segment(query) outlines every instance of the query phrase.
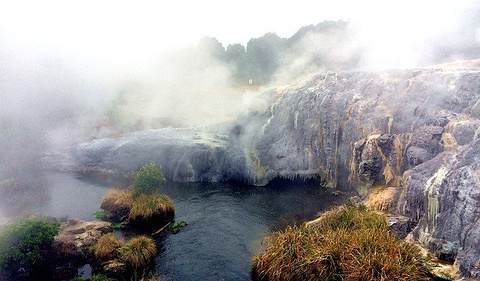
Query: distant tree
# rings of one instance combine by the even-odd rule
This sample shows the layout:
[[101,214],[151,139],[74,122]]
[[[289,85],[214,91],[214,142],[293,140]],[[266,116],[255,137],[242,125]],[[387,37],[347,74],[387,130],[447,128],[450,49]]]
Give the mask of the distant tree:
[[226,56],[225,51],[225,49],[221,43],[214,37],[203,37],[199,42],[196,49],[196,53],[200,56],[204,56],[216,59],[222,61],[224,61]]
[[226,60],[233,68],[233,72],[232,76],[234,84],[241,85],[246,85],[251,75],[250,71],[249,62],[247,55],[246,50],[244,46],[240,44],[232,44],[227,47],[226,52]]
[[274,33],[268,33],[259,38],[251,39],[247,44],[247,56],[249,69],[248,72],[253,80],[263,84],[269,82],[279,65],[279,57],[285,48],[286,39],[280,37]]

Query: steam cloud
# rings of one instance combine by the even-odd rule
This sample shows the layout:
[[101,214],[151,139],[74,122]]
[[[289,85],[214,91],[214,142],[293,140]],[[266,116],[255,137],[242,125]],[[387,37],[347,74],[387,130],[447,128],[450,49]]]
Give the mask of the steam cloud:
[[[242,77],[238,83],[238,65],[217,56],[218,45],[199,47],[191,46],[180,49],[152,52],[142,57],[137,51],[132,58],[106,56],[103,48],[98,54],[90,49],[84,54],[47,44],[49,38],[35,38],[25,41],[20,40],[5,27],[0,27],[0,182],[16,174],[20,175],[40,165],[37,160],[47,151],[66,149],[73,143],[135,130],[174,126],[201,126],[231,121],[248,110],[259,111],[265,110],[265,104],[258,102],[263,89],[281,84],[287,84],[305,75],[320,71],[327,71],[425,66],[450,60],[480,58],[480,10],[477,1],[456,1],[452,3],[435,2],[432,6],[414,2],[390,5],[381,1],[370,8],[379,13],[352,14],[342,30],[327,29],[323,32],[305,31],[300,38],[278,39],[289,45],[275,57],[275,68],[267,83],[250,85],[245,77],[257,81],[255,75]],[[226,52],[229,46],[220,46]],[[138,57],[142,58],[139,63],[134,60]]]

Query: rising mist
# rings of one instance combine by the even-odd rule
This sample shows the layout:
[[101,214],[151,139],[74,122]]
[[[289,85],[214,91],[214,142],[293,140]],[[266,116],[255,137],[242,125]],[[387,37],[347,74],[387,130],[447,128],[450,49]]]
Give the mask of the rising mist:
[[[277,36],[274,30],[258,38],[253,38],[244,45],[237,43],[223,44],[213,37],[204,37],[196,45],[158,50],[136,62],[135,57],[107,56],[105,51],[97,53],[90,50],[84,54],[77,50],[70,52],[68,48],[49,45],[49,38],[37,38],[22,41],[6,27],[0,29],[0,180],[3,190],[9,192],[10,180],[14,180],[16,188],[38,188],[43,155],[48,152],[67,151],[72,144],[99,138],[118,136],[132,131],[170,127],[191,127],[200,128],[227,123],[248,112],[262,112],[268,108],[262,92],[270,88],[289,84],[309,74],[324,71],[351,71],[387,68],[422,67],[462,59],[471,59],[480,57],[480,13],[476,1],[463,1],[453,4],[440,4],[429,7],[422,4],[387,7],[379,3],[377,15],[368,17],[362,14],[353,14],[349,20],[329,21],[301,28],[287,39]],[[82,30],[72,30],[73,34]]]

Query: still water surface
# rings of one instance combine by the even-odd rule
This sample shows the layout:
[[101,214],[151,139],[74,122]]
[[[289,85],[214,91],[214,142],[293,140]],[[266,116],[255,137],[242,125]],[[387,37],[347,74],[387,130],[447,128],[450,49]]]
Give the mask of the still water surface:
[[[266,187],[253,187],[222,183],[199,183],[169,184],[160,189],[171,197],[176,207],[175,221],[185,221],[189,224],[177,234],[162,235],[158,238],[159,252],[156,262],[156,274],[164,280],[249,280],[250,260],[260,247],[263,237],[273,229],[277,229],[289,224],[314,218],[316,213],[342,203],[345,197],[333,195],[329,189],[321,188],[317,183],[303,183],[289,184],[278,182]],[[46,176],[46,198],[33,207],[36,211],[46,215],[92,220],[94,212],[99,209],[100,203],[109,186],[114,186],[114,182],[102,182],[89,178],[78,179],[74,174],[60,173],[51,173]]]

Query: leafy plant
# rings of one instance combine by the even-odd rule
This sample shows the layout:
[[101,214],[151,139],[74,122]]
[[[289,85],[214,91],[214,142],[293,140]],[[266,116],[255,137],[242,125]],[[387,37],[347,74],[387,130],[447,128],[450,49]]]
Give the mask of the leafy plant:
[[184,221],[182,221],[170,227],[170,231],[175,234],[179,232],[181,229],[182,228],[188,225],[188,223]]
[[37,218],[25,218],[12,223],[6,226],[0,230],[0,270],[10,275],[14,275],[19,277],[19,279],[28,277],[39,272],[44,272],[48,268],[48,259],[47,255],[52,252],[52,245],[54,238],[58,233],[59,229],[59,223]]
[[96,274],[92,276],[91,281],[109,281],[110,279],[106,276],[102,274]]
[[151,162],[150,164],[142,166],[137,172],[133,172],[133,182],[132,187],[136,194],[143,193],[149,193],[153,191],[158,187],[164,184],[166,181],[165,177],[160,167]]
[[110,213],[109,211],[105,210],[97,210],[99,211],[95,211],[93,215],[95,218],[101,220],[105,220],[108,216]]

